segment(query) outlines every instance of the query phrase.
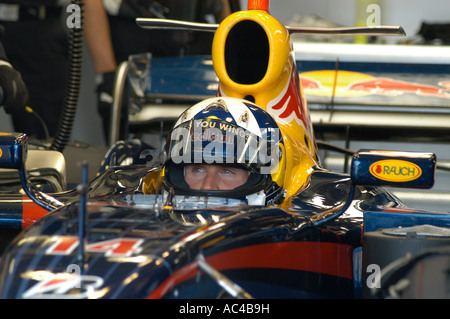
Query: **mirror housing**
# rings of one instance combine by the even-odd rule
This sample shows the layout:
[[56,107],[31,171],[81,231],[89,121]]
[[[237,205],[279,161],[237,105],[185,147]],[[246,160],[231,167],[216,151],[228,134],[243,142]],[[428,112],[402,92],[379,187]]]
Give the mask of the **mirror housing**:
[[351,179],[354,184],[359,185],[388,186],[406,188],[415,188],[428,189],[433,187],[435,179],[436,163],[436,156],[434,153],[399,151],[371,150],[361,150],[353,155],[351,166]]
[[31,198],[38,205],[50,211],[62,206],[64,205],[56,199],[46,194],[35,189],[31,183],[27,178],[25,165],[28,151],[28,137],[22,133],[0,133],[0,168],[11,169],[15,169],[19,171],[22,187],[27,196]]
[[27,155],[28,142],[28,138],[25,134],[21,133],[0,133],[0,168],[15,169],[20,170],[24,168]]

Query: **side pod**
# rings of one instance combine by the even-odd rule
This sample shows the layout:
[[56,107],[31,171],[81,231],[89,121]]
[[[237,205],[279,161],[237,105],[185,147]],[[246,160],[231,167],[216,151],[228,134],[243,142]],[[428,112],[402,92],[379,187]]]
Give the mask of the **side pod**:
[[[392,269],[398,267],[404,257],[419,253],[426,248],[445,246],[449,244],[449,235],[441,236],[449,233],[449,221],[448,214],[428,212],[405,207],[386,208],[382,211],[364,211],[364,225],[361,267],[362,298],[381,298],[386,291],[390,292],[395,291],[400,296],[403,289],[407,288],[411,290],[412,282],[402,281],[403,286],[399,285],[390,285],[385,275]],[[431,188],[434,184],[436,165],[436,155],[431,153],[372,150],[363,150],[354,154],[351,166],[351,179],[354,184],[359,185],[390,186],[395,187],[423,189]]]

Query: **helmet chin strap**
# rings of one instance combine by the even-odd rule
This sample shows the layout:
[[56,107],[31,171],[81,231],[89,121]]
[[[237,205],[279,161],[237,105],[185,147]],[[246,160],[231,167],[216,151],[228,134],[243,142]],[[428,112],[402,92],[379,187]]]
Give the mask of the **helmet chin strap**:
[[[252,194],[246,196],[245,199],[247,200],[247,204],[250,206],[264,206],[265,204],[266,196],[264,192],[263,191],[259,191],[259,192]],[[163,200],[167,201],[166,202],[164,206],[168,206],[167,203],[168,201],[172,201],[174,199],[171,196],[170,192],[169,192],[163,188],[162,194],[163,196]],[[195,195],[184,195],[186,196],[190,196],[195,197]]]

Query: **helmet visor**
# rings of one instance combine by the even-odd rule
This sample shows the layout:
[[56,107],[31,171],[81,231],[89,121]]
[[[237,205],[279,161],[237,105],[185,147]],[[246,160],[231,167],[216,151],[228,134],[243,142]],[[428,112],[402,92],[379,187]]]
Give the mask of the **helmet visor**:
[[266,174],[270,173],[270,168],[278,164],[279,156],[278,151],[280,139],[280,132],[276,129],[266,129],[261,132],[261,136],[258,136],[243,128],[225,121],[208,118],[207,119],[193,120],[186,122],[173,129],[167,142],[166,154],[171,161],[176,164],[238,164],[243,166],[253,172],[261,174]]

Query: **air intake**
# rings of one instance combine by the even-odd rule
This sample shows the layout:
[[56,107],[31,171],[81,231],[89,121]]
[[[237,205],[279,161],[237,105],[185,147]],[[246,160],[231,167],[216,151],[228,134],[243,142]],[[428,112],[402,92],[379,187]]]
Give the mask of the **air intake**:
[[257,83],[263,79],[267,70],[269,58],[269,42],[265,30],[256,22],[249,20],[244,20],[236,24],[229,32],[225,45],[225,61],[226,71],[231,80],[239,84],[253,84]]

